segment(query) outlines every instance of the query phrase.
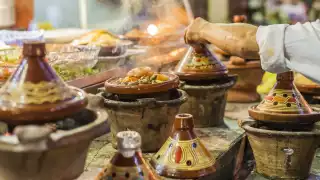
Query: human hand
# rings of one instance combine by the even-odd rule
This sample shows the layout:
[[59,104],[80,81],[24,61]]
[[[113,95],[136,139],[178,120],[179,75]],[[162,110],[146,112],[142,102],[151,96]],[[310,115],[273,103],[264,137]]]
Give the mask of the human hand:
[[204,27],[208,24],[209,24],[209,22],[199,17],[195,19],[194,19],[192,23],[189,25],[185,31],[185,33],[184,37],[185,43],[189,44],[196,43],[209,43],[204,39],[203,39],[202,35],[202,31]]

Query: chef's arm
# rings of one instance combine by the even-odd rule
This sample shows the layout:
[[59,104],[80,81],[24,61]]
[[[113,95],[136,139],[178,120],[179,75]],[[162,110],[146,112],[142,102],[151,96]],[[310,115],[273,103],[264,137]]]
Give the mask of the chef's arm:
[[243,23],[225,24],[220,24],[210,23],[206,21],[201,18],[197,18],[189,27],[186,33],[186,38],[185,36],[186,41],[191,41],[187,43],[192,43],[192,41],[206,41],[216,46],[222,50],[229,54],[238,56],[247,59],[259,59],[259,55],[258,53],[259,49],[258,45],[256,41],[256,33],[258,28],[253,25]]

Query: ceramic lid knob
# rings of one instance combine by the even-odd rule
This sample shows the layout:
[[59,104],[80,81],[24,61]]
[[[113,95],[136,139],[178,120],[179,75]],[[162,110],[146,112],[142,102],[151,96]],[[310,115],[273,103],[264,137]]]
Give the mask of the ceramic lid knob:
[[277,79],[276,77],[277,81],[284,81],[293,82],[294,78],[294,73],[291,71],[286,72],[277,74]]
[[177,116],[176,114],[174,125],[174,130],[178,130],[181,129],[179,130],[188,129],[192,129],[194,128],[194,124],[193,117],[191,114],[178,114]]
[[233,16],[233,22],[236,23],[246,23],[247,21],[247,16],[243,15],[237,15]]
[[23,56],[30,56],[35,57],[37,56],[42,57],[46,55],[46,49],[45,42],[41,41],[26,41],[25,43],[24,41],[23,48]]
[[130,157],[134,155],[135,151],[140,149],[141,145],[141,137],[139,133],[134,131],[122,131],[117,134],[117,146],[120,153],[125,157]]

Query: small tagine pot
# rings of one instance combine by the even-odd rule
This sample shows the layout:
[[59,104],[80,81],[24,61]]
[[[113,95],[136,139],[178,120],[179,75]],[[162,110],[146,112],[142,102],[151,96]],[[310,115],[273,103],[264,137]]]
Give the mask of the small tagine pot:
[[249,108],[249,114],[252,119],[247,119],[240,122],[240,126],[245,130],[252,148],[256,162],[256,168],[257,172],[274,179],[305,179],[308,177],[313,158],[316,150],[320,144],[320,130],[313,124],[320,120],[320,115],[319,111],[310,107],[293,83],[294,79],[293,71],[283,73],[277,74],[277,81],[273,88],[259,105],[255,105]]
[[294,82],[299,91],[300,91],[308,103],[313,104],[320,104],[320,85],[312,81],[301,74],[297,73],[296,72]]
[[23,124],[37,124],[55,120],[59,118],[67,116],[77,112],[86,107],[87,103],[87,99],[84,91],[74,87],[68,86],[55,72],[47,62],[45,58],[46,52],[45,47],[45,43],[41,42],[26,42],[23,46],[23,58],[17,69],[0,89],[0,120],[14,125]]
[[158,180],[160,179],[157,174],[154,173],[149,166],[142,156],[140,148],[141,144],[141,138],[138,132],[132,131],[122,131],[117,134],[117,138],[118,150],[109,163],[103,170],[96,178],[96,180],[121,180],[125,179],[132,180],[136,180],[140,179],[147,180]]
[[238,79],[236,83],[228,92],[228,97],[227,101],[230,102],[246,103],[259,101],[260,99],[260,95],[256,92],[257,87],[261,82],[262,77],[264,72],[261,68],[261,64],[259,60],[253,60],[247,61],[244,59],[238,57],[232,56],[231,56],[229,61],[225,63],[228,69],[228,71],[232,74],[236,74],[238,75]]
[[180,89],[186,91],[189,96],[187,103],[183,104],[180,109],[179,113],[191,113],[195,118],[195,127],[211,127],[223,125],[224,121],[223,120],[225,110],[227,95],[227,90],[231,88],[236,82],[237,77],[233,75],[229,75],[226,67],[209,51],[205,45],[201,44],[194,44],[189,49],[185,56],[175,68],[174,73],[178,75],[181,81],[180,85]]
[[108,113],[111,130],[113,147],[117,148],[116,134],[119,132],[129,130],[135,131],[142,135],[142,139],[141,150],[144,152],[156,152],[169,136],[171,128],[173,124],[174,117],[178,112],[181,105],[187,101],[187,94],[182,90],[178,90],[179,79],[176,75],[167,73],[168,74],[162,73],[168,76],[169,80],[165,82],[157,84],[149,84],[130,86],[117,85],[113,82],[118,78],[112,78],[106,81],[104,90],[101,94],[105,100],[105,106]]
[[203,177],[211,174],[215,172],[214,160],[209,152],[196,135],[193,130],[194,126],[192,114],[177,114],[175,120],[170,137],[166,141],[161,148],[151,159],[150,163],[158,174],[162,176],[167,177],[179,179],[193,179]]

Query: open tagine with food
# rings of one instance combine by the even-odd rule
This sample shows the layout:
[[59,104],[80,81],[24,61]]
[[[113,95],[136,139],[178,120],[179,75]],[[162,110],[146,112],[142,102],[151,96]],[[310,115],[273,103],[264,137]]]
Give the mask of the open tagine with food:
[[0,155],[2,160],[0,164],[0,174],[3,179],[17,180],[22,178],[38,180],[47,179],[73,179],[78,177],[83,172],[87,153],[90,144],[92,140],[108,131],[107,116],[106,112],[100,108],[100,104],[102,99],[97,96],[88,95],[82,90],[68,85],[59,77],[48,63],[45,57],[46,53],[45,43],[36,41],[28,41],[23,44],[23,57],[18,67],[11,76],[0,89],[0,119],[3,123],[0,141]]
[[187,99],[186,93],[182,90],[177,89],[179,85],[179,79],[176,75],[168,73],[159,73],[155,72],[149,67],[139,67],[129,71],[125,77],[114,77],[107,80],[101,94],[104,98],[104,104],[109,116],[112,137],[112,142],[115,148],[116,146],[116,134],[121,131],[130,130],[136,131],[141,134],[142,138],[141,148],[143,152],[157,151],[161,146],[169,135],[171,126],[172,126],[174,117],[178,112],[180,107]]

